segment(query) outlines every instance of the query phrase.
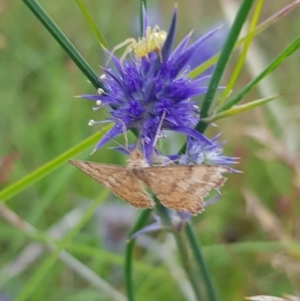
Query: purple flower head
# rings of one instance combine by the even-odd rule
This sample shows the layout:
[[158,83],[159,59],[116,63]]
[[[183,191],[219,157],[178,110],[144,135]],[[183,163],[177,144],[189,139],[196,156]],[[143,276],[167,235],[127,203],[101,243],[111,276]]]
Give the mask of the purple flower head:
[[182,155],[179,155],[179,163],[184,165],[189,164],[200,164],[219,165],[223,165],[227,166],[229,165],[238,163],[239,158],[235,157],[228,157],[223,155],[223,150],[222,146],[226,143],[226,141],[220,142],[217,141],[221,134],[217,134],[211,141],[213,144],[209,145],[199,140],[192,138],[188,137],[187,144],[186,153]]
[[[195,130],[194,126],[199,122],[199,108],[192,98],[206,93],[208,87],[203,84],[208,77],[201,77],[194,80],[188,77],[191,59],[196,55],[200,55],[199,50],[204,42],[215,33],[217,29],[212,31],[188,46],[191,34],[187,35],[172,52],[172,48],[176,30],[177,12],[175,8],[167,35],[156,27],[152,31],[148,25],[146,13],[144,11],[144,33],[145,37],[138,41],[136,45],[132,44],[131,54],[119,60],[110,52],[112,67],[103,69],[105,74],[100,79],[105,86],[106,90],[100,90],[98,95],[82,95],[83,98],[94,100],[99,107],[106,106],[110,108],[110,117],[106,120],[114,122],[114,126],[102,138],[95,147],[95,151],[112,139],[130,129],[137,129],[143,146],[144,155],[147,161],[151,163],[151,156],[157,135],[163,130],[169,130],[184,134],[205,145],[213,145],[211,141],[203,135]],[[163,45],[158,47],[155,39],[163,34],[165,38]]]

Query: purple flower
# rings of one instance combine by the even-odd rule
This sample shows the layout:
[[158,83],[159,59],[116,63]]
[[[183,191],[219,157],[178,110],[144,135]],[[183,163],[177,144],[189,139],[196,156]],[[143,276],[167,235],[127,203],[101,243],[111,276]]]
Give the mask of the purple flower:
[[[99,107],[106,106],[110,108],[110,117],[106,120],[114,122],[114,126],[102,138],[95,147],[95,151],[112,139],[130,129],[137,129],[142,143],[145,158],[151,163],[151,156],[157,135],[163,130],[171,130],[185,135],[208,146],[214,144],[207,138],[193,128],[199,121],[199,109],[193,97],[206,93],[207,88],[203,83],[209,77],[201,77],[194,80],[188,77],[191,59],[196,55],[200,55],[199,50],[205,41],[215,33],[218,29],[211,31],[187,47],[191,34],[187,35],[172,52],[173,41],[175,36],[177,16],[177,11],[175,7],[169,30],[162,48],[150,52],[141,57],[134,53],[123,60],[119,60],[111,54],[112,67],[103,69],[105,74],[100,79],[106,87],[105,91],[100,90],[98,95],[82,95],[83,98],[94,100]],[[149,28],[146,14],[144,11],[144,34]]]
[[227,142],[225,141],[219,142],[217,141],[221,134],[217,134],[211,141],[212,143],[209,145],[199,140],[192,138],[188,137],[187,144],[186,153],[182,155],[172,156],[171,160],[172,159],[179,159],[179,164],[185,165],[190,164],[200,164],[219,165],[223,165],[227,166],[229,165],[238,163],[239,158],[235,157],[228,157],[223,155],[223,150],[222,146]]

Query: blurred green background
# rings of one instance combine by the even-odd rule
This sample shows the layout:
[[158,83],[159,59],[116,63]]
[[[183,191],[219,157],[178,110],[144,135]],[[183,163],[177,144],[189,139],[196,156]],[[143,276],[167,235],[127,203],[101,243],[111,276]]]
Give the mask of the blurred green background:
[[[300,116],[299,97],[299,69],[300,55],[299,51],[294,54],[257,88],[247,95],[246,102],[278,93],[284,93],[279,99],[270,104],[247,113],[217,122],[217,128],[210,128],[206,133],[210,137],[221,131],[222,139],[229,140],[224,149],[227,155],[242,157],[237,168],[244,173],[230,175],[221,200],[193,220],[196,232],[204,248],[204,255],[222,300],[243,300],[244,296],[264,294],[280,296],[285,293],[300,295],[300,253],[298,244],[300,224],[299,121]],[[81,94],[96,93],[81,72],[22,2],[2,0],[0,4],[0,101],[0,160],[0,187],[4,188],[25,176],[99,130],[87,125],[90,119],[101,120],[106,116],[105,109],[93,112],[91,102],[72,97]],[[56,225],[56,232],[63,236],[76,222],[92,199],[99,197],[102,187],[67,163],[34,185],[7,201],[6,205],[20,217],[42,232],[47,230]],[[139,212],[109,194],[91,218],[66,250],[125,296],[122,266],[126,232]],[[135,251],[134,276],[136,300],[193,300],[184,274],[181,270],[172,236],[163,232],[138,239]],[[35,240],[7,221],[7,209],[0,208],[0,300],[14,300],[50,252],[44,249],[37,256],[38,245],[34,245]],[[56,300],[73,301],[114,300],[82,275],[82,270],[64,260],[58,260],[28,300]],[[246,63],[233,92],[237,91],[261,70],[299,34],[300,22],[300,7],[256,37]],[[76,47],[97,74],[101,74],[100,66],[105,64],[106,58],[88,26],[75,1],[40,1],[43,7]],[[85,3],[111,48],[129,37],[137,37],[139,30],[139,1],[98,0]],[[178,5],[179,15],[177,37],[177,43],[193,28],[195,38],[220,24],[229,24],[239,1],[209,0],[187,1],[179,0]],[[167,29],[174,5],[172,1],[148,1],[148,13],[151,25],[157,24],[163,29]],[[125,164],[126,157],[103,148],[90,157],[92,147],[79,157],[94,161],[121,164]],[[292,1],[280,0],[266,0],[260,20],[264,20]],[[240,52],[235,51],[222,82],[225,86]],[[178,150],[180,143],[171,147]]]

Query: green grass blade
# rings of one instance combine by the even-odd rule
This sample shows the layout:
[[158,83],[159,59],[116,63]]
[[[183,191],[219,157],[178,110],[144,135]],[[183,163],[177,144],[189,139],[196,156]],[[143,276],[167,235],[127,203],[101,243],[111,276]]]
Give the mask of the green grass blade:
[[[255,29],[254,36],[256,36],[267,28],[271,25],[275,23],[292,11],[296,6],[300,4],[300,0],[298,0],[288,5],[272,16],[263,22]],[[192,78],[198,77],[197,76],[202,73],[216,63],[220,55],[221,54],[217,54],[196,68],[192,70],[188,75]],[[246,35],[238,40],[234,47],[234,51],[235,50],[245,43],[248,37],[248,35]]]
[[23,0],[23,1],[49,32],[60,45],[66,52],[78,67],[88,79],[91,83],[96,89],[101,88],[105,90],[105,87],[99,81],[98,77],[91,68],[74,46],[70,41],[61,31],[58,27],[50,17],[35,0]]
[[299,36],[291,43],[272,61],[268,67],[264,70],[256,77],[245,86],[244,87],[238,94],[225,104],[219,108],[218,112],[221,112],[230,108],[241,100],[256,84],[273,71],[289,56],[297,50],[300,46],[300,36]]
[[208,296],[209,301],[217,301],[218,297],[210,276],[209,272],[202,254],[202,251],[199,243],[197,240],[192,227],[190,223],[185,224],[185,231],[186,235],[194,256],[198,269],[203,278],[207,292]]
[[139,0],[140,4],[140,38],[142,38],[144,34],[143,30],[144,26],[143,17],[143,7],[146,11],[147,9],[147,0]]
[[279,97],[280,95],[281,94],[277,94],[268,97],[249,102],[245,104],[234,106],[229,109],[216,114],[209,118],[205,119],[205,121],[210,123],[222,118],[228,117],[242,113],[250,110],[254,108],[265,104]]
[[[247,17],[253,3],[253,0],[243,0],[230,31],[222,49],[219,59],[217,63],[207,90],[201,109],[201,113],[200,117],[203,118],[207,117],[208,113],[213,101],[216,92],[227,63],[231,54],[242,27]],[[200,125],[196,127],[198,129]]]
[[[19,296],[14,301],[21,301],[28,300],[28,298],[31,294],[44,278],[55,263],[60,253],[63,249],[67,248],[68,245],[90,218],[108,192],[106,189],[100,196],[100,197],[96,199],[86,211],[85,213],[79,221],[77,225],[66,235],[64,239],[59,242],[57,248],[39,267],[37,271],[33,277],[28,281],[26,285],[22,290]],[[113,300],[121,300],[117,294]]]
[[188,247],[186,243],[185,239],[183,239],[183,233],[175,233],[177,232],[173,233],[173,234],[176,241],[176,244],[181,262],[182,265],[186,272],[186,274],[194,291],[196,300],[199,301],[203,300],[202,291],[201,292],[202,288],[199,285],[199,278],[195,271],[193,267],[194,263],[195,262],[191,261],[191,257],[188,251]]
[[[96,144],[103,134],[103,132],[98,132],[75,146],[49,162],[39,168],[13,184],[6,188],[0,191],[0,203],[5,201],[14,196],[28,187],[32,185],[52,172],[64,164],[66,164],[67,160],[77,155],[85,150],[90,147]],[[108,126],[104,130],[106,133]]]
[[224,102],[230,93],[233,88],[236,81],[240,73],[245,61],[247,53],[255,33],[255,28],[259,18],[264,1],[265,0],[258,0],[256,4],[256,5],[250,25],[249,30],[249,32],[247,36],[239,59],[227,84],[225,89],[222,94],[221,99],[220,97],[219,104],[225,103]]
[[77,3],[82,13],[91,29],[93,33],[101,47],[108,49],[108,45],[100,31],[97,26],[95,22],[88,11],[83,1],[81,0],[76,0]]
[[[126,243],[125,255],[124,270],[125,284],[127,293],[128,301],[134,301],[134,292],[132,280],[132,254],[135,242],[134,240],[130,240]],[[131,229],[128,236],[129,239],[132,235],[143,227],[147,221],[152,210],[147,209],[147,210],[142,211],[135,223],[133,227]]]

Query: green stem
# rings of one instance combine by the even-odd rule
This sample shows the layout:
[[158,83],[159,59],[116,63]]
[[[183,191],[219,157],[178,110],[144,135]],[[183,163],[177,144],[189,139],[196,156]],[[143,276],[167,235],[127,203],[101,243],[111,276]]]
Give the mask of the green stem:
[[[206,129],[208,125],[203,119],[207,117],[212,104],[222,76],[228,61],[233,50],[238,37],[244,23],[247,17],[253,3],[253,0],[243,0],[226,40],[222,49],[211,79],[201,107],[200,116],[200,120],[195,128],[198,132],[203,133]],[[184,153],[186,148],[186,144],[185,143],[178,153]]]
[[[198,301],[202,300],[202,299],[199,287],[199,281],[194,273],[189,255],[182,238],[182,234],[178,233],[173,233],[175,237],[176,242],[183,267],[195,293],[196,299]],[[132,256],[134,245],[134,240],[129,240],[126,246],[125,253],[125,263],[124,267],[125,271],[125,284],[127,291],[127,296],[129,301],[134,301],[134,292],[132,282]],[[135,233],[143,227],[152,210],[146,210],[141,213],[136,222],[130,231],[129,235],[129,239]],[[164,224],[171,225],[171,221],[168,215],[166,208],[160,204],[158,200],[154,197],[156,203],[156,207],[159,214],[162,219]]]
[[196,300],[200,301],[204,299],[202,297],[201,295],[199,281],[196,276],[192,268],[191,264],[191,260],[183,240],[182,238],[182,234],[180,233],[174,233],[174,235],[179,253],[180,255],[182,265],[189,279],[194,291],[196,296]]
[[[199,301],[203,299],[201,295],[201,292],[199,288],[199,281],[196,276],[192,268],[191,259],[187,250],[184,242],[182,236],[182,234],[178,232],[173,232],[179,253],[182,265],[188,278],[189,279],[195,294],[197,300]],[[156,208],[159,214],[162,219],[164,224],[172,226],[172,223],[170,218],[168,214],[168,209],[159,203],[158,199],[155,198],[156,204]]]
[[132,254],[135,241],[130,239],[132,235],[143,227],[148,219],[149,216],[151,212],[151,210],[143,210],[136,221],[134,225],[131,229],[128,236],[129,240],[127,243],[125,250],[125,257],[124,268],[125,276],[124,274],[125,280],[125,284],[127,292],[128,301],[134,301],[134,294],[132,282]]
[[144,26],[143,13],[143,9],[147,10],[147,0],[140,0],[140,37],[141,39],[144,35]]
[[196,263],[200,272],[203,277],[208,296],[210,301],[218,301],[218,298],[211,279],[209,272],[201,252],[201,247],[198,241],[197,240],[192,227],[189,223],[186,223],[185,228],[185,232],[196,261]]
[[209,110],[211,106],[220,81],[223,74],[228,61],[233,50],[238,37],[243,25],[244,24],[252,5],[254,0],[243,0],[230,31],[222,49],[210,82],[208,88],[207,92],[205,96],[201,110],[200,117],[203,118],[207,117]]

